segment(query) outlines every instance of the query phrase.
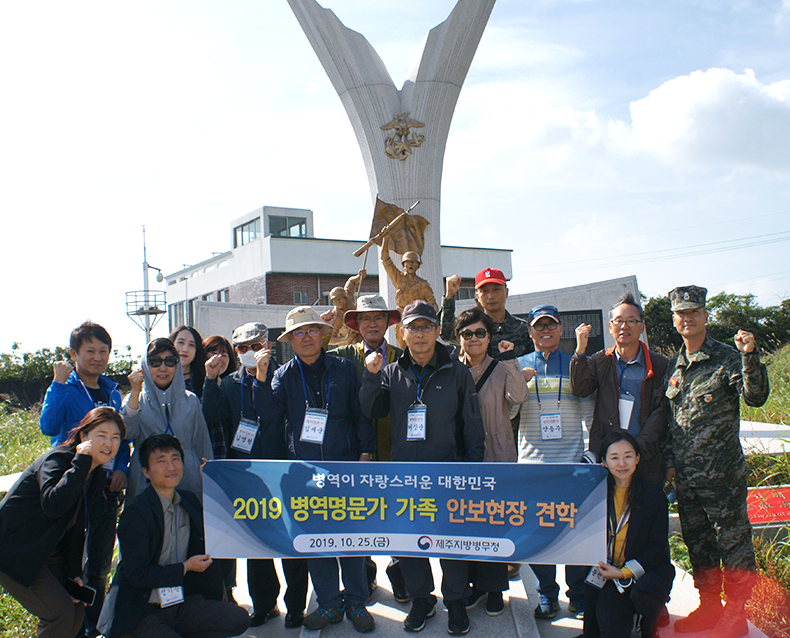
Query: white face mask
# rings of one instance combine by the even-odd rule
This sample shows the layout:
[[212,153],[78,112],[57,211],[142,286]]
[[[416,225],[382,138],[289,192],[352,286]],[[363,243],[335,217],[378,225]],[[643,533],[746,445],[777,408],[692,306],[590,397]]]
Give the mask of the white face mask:
[[257,367],[255,356],[255,352],[251,349],[246,352],[239,355],[240,363],[246,368],[254,371]]

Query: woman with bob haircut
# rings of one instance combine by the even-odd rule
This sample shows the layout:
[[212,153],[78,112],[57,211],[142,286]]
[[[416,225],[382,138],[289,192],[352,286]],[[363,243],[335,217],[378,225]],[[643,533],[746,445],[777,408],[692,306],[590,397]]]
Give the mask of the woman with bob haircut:
[[205,379],[205,368],[206,354],[203,348],[203,339],[197,330],[190,326],[185,325],[177,327],[170,335],[168,339],[174,343],[181,365],[186,390],[191,391],[201,398]]
[[195,394],[186,390],[178,351],[171,340],[157,337],[148,344],[146,356],[141,363],[129,376],[131,391],[124,401],[121,411],[126,422],[128,439],[133,440],[135,449],[130,462],[127,492],[127,500],[131,500],[146,488],[146,480],[142,473],[139,458],[139,445],[151,435],[168,433],[179,439],[184,449],[184,474],[179,488],[192,491],[202,500],[202,481],[200,470],[202,459],[214,460],[211,442],[199,399]]
[[[510,419],[510,411],[513,406],[522,404],[528,397],[528,387],[516,358],[514,344],[503,340],[497,345],[502,358],[498,361],[487,354],[494,328],[493,320],[478,307],[461,312],[455,323],[455,332],[460,344],[459,359],[469,368],[476,386],[485,432],[486,443],[484,462],[517,462],[518,456]],[[486,597],[486,613],[491,616],[500,615],[504,610],[503,591],[508,589],[508,563],[469,561],[469,574],[472,589],[466,600],[467,608],[472,607]]]
[[636,439],[624,429],[608,433],[602,443],[599,461],[608,471],[607,561],[594,566],[585,584],[584,637],[626,638],[630,636],[635,614],[641,614],[641,638],[658,637],[657,622],[667,600],[674,580],[675,570],[671,563],[668,536],[668,504],[666,496],[658,486],[645,482],[638,471],[641,452]]
[[[228,376],[237,370],[236,354],[232,345],[227,339],[219,335],[213,335],[206,338],[203,343],[207,367],[216,360],[220,362],[219,373],[215,379],[209,379],[204,369],[205,384],[214,383],[219,387],[223,378]],[[211,421],[205,409],[204,416],[207,422],[215,459],[222,459],[227,457],[227,451],[226,432],[231,426],[223,421]]]
[[95,470],[114,458],[125,435],[125,424],[119,413],[111,407],[99,407],[90,411],[62,444],[44,453],[25,470],[0,504],[0,585],[30,613],[39,618],[38,636],[44,638],[75,637],[82,626],[84,615],[83,603],[74,600],[66,589],[67,584],[83,586],[82,560],[86,529],[89,523],[86,502],[102,492],[108,479],[104,472]]

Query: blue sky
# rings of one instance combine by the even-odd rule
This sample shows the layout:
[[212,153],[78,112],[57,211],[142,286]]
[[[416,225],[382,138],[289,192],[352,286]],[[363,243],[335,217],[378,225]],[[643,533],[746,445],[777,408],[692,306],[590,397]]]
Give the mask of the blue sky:
[[[371,220],[370,194],[359,150],[342,106],[285,0],[214,2],[4,2],[0,9],[0,77],[4,96],[0,104],[0,208],[3,212],[6,301],[0,322],[0,352],[18,340],[26,350],[65,343],[69,330],[87,317],[105,324],[119,344],[142,345],[142,333],[124,314],[124,291],[141,288],[141,225],[146,224],[150,263],[169,273],[230,247],[229,221],[264,204],[312,208],[318,236],[365,238]],[[635,274],[644,293],[652,297],[689,282],[738,294],[753,292],[764,305],[790,297],[790,0],[693,2],[498,0],[459,99],[447,147],[442,194],[442,242],[451,245],[476,245],[514,249],[512,294]],[[426,31],[445,19],[453,0],[322,0],[347,26],[363,33],[381,55],[398,87]]]

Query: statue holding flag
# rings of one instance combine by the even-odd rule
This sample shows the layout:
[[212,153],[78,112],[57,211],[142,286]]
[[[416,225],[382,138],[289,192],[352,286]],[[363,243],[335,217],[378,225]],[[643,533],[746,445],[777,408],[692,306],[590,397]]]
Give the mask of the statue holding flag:
[[[432,289],[428,281],[418,276],[417,272],[421,264],[421,254],[425,246],[424,231],[429,222],[421,216],[408,214],[419,202],[415,203],[407,212],[394,205],[386,203],[377,198],[369,242],[353,254],[358,256],[370,248],[374,243],[382,247],[382,264],[395,288],[395,300],[398,310],[402,312],[405,307],[413,301],[421,299],[438,308]],[[390,257],[390,249],[401,256],[403,271],[399,270]],[[405,347],[398,329],[396,330],[399,346]]]

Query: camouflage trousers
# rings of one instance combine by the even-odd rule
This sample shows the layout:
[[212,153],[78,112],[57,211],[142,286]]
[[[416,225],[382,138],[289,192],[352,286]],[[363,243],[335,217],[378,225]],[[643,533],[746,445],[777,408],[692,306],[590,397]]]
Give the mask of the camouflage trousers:
[[703,487],[686,485],[679,479],[677,485],[678,511],[684,539],[689,551],[695,586],[699,590],[719,593],[723,584],[728,597],[749,599],[756,577],[756,566],[751,525],[747,515],[747,488],[745,480],[739,480],[735,485]]

